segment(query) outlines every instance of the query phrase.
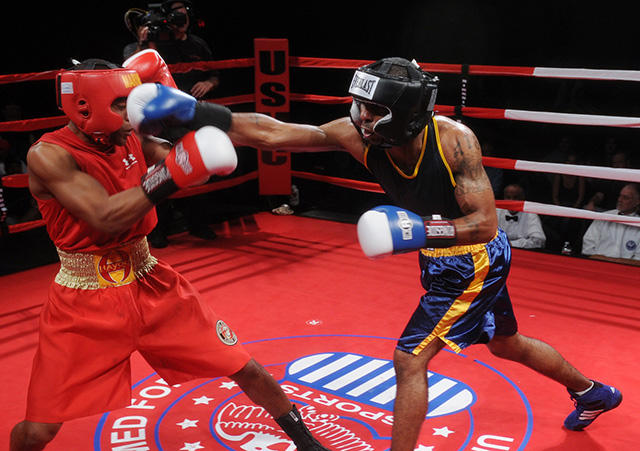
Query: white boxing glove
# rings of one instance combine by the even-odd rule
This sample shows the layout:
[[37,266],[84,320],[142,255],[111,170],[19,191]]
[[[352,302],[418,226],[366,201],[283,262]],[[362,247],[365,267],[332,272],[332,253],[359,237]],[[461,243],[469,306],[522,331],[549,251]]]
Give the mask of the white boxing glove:
[[366,256],[373,259],[380,258],[388,255],[404,253],[424,248],[449,247],[456,244],[456,231],[455,226],[451,220],[435,215],[425,218],[409,211],[391,205],[382,205],[366,212],[358,219],[357,232],[360,245]]
[[234,146],[226,133],[212,126],[206,126],[197,131],[188,133],[176,144],[167,157],[149,169],[142,179],[141,184],[142,189],[152,202],[158,203],[180,189],[200,184],[207,180],[210,175],[227,175],[235,170],[237,163],[237,157]]

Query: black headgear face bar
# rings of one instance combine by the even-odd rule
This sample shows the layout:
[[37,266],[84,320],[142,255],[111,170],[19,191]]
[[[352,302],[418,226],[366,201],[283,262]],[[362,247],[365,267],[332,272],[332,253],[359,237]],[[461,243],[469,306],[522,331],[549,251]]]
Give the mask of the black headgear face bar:
[[[373,130],[383,141],[382,145],[391,146],[403,145],[422,131],[433,113],[437,92],[438,78],[420,69],[417,63],[401,58],[385,58],[369,65],[357,69],[352,80],[349,92],[353,97],[353,102],[351,108],[351,120],[360,132],[361,117],[358,102],[372,103],[386,108],[390,112],[377,122]],[[391,66],[400,66],[406,69],[407,76],[390,75]]]

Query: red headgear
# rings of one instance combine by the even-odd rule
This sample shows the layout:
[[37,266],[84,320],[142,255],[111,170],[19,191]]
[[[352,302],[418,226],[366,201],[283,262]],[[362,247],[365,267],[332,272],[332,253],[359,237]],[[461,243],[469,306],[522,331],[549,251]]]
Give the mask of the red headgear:
[[123,118],[118,114],[112,111],[111,106],[116,99],[128,96],[129,92],[136,86],[141,84],[140,77],[135,70],[118,68],[106,70],[72,70],[59,73],[56,78],[57,103],[59,108],[71,119],[81,131],[93,137],[97,140],[103,140],[122,126]]

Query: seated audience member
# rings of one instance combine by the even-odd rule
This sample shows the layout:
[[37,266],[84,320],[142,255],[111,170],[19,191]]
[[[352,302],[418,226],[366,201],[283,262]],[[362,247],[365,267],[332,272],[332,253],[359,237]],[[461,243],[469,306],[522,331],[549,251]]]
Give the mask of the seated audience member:
[[[497,209],[498,223],[500,228],[505,231],[512,247],[517,248],[535,249],[544,248],[546,241],[546,237],[542,227],[540,218],[537,214],[515,211],[510,211],[503,209]],[[504,200],[525,200],[524,190],[519,184],[510,184],[504,188]]]
[[[558,216],[542,216],[543,224],[547,237],[547,248],[554,251],[559,251],[562,244],[568,241],[575,252],[579,256],[582,245],[582,238],[590,222],[586,220],[578,218]],[[585,177],[566,174],[555,174],[553,178],[552,193],[552,203],[559,206],[574,208],[582,208],[585,202],[585,198],[587,191],[587,181]],[[576,154],[570,153],[564,161],[564,164],[578,164],[578,158]]]
[[[593,189],[594,193],[590,200],[585,204],[584,209],[601,212],[616,208],[618,194],[626,182],[617,180],[598,179],[593,182]],[[622,150],[617,150],[611,154],[611,167],[616,168],[631,168],[631,161],[627,153]]]
[[[568,174],[555,174],[552,186],[552,200],[555,205],[577,208],[581,208],[584,203],[586,188],[586,178]],[[563,164],[570,164],[574,165],[578,164],[578,158],[576,154],[569,154]]]
[[611,135],[606,137],[601,148],[599,147],[587,155],[587,164],[592,166],[613,167],[613,156],[621,149],[619,139],[615,136]]
[[[602,220],[594,220],[587,230],[583,238],[582,254],[594,259],[610,261],[640,266],[640,227]],[[640,205],[640,184],[634,183],[629,183],[622,188],[619,194],[616,209],[607,211],[605,213],[621,215],[632,217],[639,217],[638,212]]]

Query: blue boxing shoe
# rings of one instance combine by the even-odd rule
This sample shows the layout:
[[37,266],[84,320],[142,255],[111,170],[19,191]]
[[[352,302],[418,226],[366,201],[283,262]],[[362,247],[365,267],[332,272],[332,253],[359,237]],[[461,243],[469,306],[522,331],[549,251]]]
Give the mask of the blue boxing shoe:
[[594,385],[588,392],[580,397],[570,390],[567,390],[575,404],[576,409],[565,419],[564,424],[565,428],[574,431],[580,431],[591,424],[599,415],[615,408],[622,402],[622,394],[618,389],[593,381]]

